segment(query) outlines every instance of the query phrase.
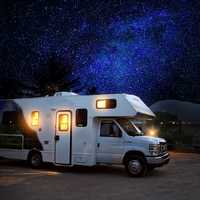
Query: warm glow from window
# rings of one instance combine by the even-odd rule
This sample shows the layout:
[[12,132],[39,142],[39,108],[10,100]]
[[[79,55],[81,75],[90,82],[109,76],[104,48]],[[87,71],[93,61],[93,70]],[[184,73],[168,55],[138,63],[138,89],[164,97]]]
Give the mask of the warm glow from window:
[[101,108],[99,109],[103,108],[106,108],[106,100],[97,100],[97,108]]
[[31,115],[31,119],[33,121],[31,122],[32,126],[39,126],[39,112],[37,111],[33,111]]
[[61,131],[68,131],[69,127],[69,122],[70,124],[69,119],[69,115],[67,114],[59,114],[58,119],[58,130]]
[[116,99],[98,99],[96,102],[96,108],[99,109],[112,109],[116,108],[117,104],[117,103]]

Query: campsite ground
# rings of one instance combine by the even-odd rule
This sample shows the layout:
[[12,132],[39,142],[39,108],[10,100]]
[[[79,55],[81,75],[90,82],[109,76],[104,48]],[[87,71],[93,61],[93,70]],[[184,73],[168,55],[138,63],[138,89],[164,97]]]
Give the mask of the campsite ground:
[[121,167],[102,166],[89,168],[90,167],[81,167],[71,168],[55,167],[51,165],[47,165],[43,169],[37,170],[30,169],[24,162],[15,161],[11,161],[3,159],[0,160],[0,199],[5,200],[21,200],[25,199],[32,200],[40,199],[44,200],[57,199],[61,200],[76,199],[89,199],[93,200],[104,199],[114,200],[123,199],[144,199],[153,200],[157,199],[168,200],[174,199],[179,200],[187,200],[200,199],[200,154],[182,153],[175,153],[171,152],[171,162],[165,167],[157,169],[149,174],[147,177],[139,178],[131,178],[127,176],[123,168]]

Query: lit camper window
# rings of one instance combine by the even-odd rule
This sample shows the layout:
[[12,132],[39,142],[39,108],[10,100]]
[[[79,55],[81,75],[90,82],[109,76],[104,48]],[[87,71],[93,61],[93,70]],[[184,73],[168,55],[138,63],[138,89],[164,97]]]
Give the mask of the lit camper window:
[[116,99],[98,99],[96,102],[96,108],[99,109],[109,109],[116,108],[117,104],[117,103]]
[[58,130],[61,131],[68,131],[69,127],[69,115],[67,114],[59,114],[58,117]]
[[39,112],[37,111],[33,111],[31,114],[31,122],[32,126],[39,126]]

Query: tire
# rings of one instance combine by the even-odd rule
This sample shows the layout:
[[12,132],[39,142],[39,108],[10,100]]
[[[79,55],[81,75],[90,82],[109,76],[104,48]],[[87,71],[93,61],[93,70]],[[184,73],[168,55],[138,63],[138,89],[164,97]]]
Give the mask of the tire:
[[136,155],[129,157],[125,163],[125,167],[127,172],[129,175],[129,176],[134,177],[141,177],[146,175],[147,173],[147,164],[145,160],[142,156]]
[[33,168],[38,168],[42,166],[42,157],[40,153],[38,152],[34,152],[30,153],[28,160],[29,165]]

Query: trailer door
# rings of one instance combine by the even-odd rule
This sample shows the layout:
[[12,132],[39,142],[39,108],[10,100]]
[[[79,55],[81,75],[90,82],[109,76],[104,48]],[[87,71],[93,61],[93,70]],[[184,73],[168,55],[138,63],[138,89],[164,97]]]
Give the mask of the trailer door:
[[71,111],[58,111],[56,115],[56,122],[55,141],[55,163],[58,164],[71,164],[71,141],[72,143],[71,126],[72,120]]

